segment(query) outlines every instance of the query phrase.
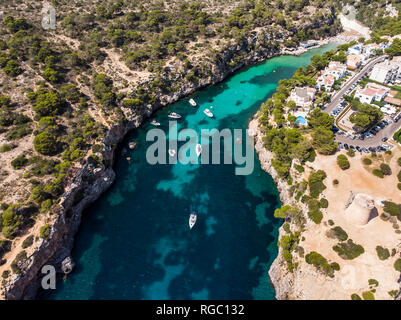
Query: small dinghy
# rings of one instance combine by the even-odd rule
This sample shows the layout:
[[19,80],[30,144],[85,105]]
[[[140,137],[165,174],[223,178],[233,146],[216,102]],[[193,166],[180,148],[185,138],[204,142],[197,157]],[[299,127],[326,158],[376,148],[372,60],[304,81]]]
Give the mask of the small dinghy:
[[209,117],[209,118],[213,118],[214,116],[212,112],[208,109],[205,109],[204,111],[205,115]]
[[194,99],[190,99],[189,102],[193,107],[196,107],[197,105],[196,101]]
[[196,223],[197,219],[197,214],[193,212],[193,214],[192,212],[189,218],[189,225],[190,229],[192,229]]
[[137,144],[137,142],[130,142],[129,145],[129,149],[132,150],[136,148]]
[[174,112],[172,114],[171,112],[168,116],[169,118],[176,119],[180,119],[181,117],[182,116]]
[[195,152],[196,150],[197,157],[198,157],[200,156],[202,152],[202,148],[201,144],[197,144],[196,147]]
[[171,157],[174,157],[176,155],[176,151],[172,149],[169,149],[168,152]]
[[155,126],[160,126],[161,124],[155,120],[153,120],[152,119],[151,124]]

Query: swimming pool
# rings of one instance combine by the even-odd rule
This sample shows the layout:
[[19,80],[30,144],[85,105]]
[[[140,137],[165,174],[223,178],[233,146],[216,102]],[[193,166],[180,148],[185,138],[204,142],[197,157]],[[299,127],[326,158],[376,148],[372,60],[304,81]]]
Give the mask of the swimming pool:
[[305,117],[301,116],[298,116],[296,119],[296,123],[302,125],[306,125],[307,123],[307,119],[306,121]]

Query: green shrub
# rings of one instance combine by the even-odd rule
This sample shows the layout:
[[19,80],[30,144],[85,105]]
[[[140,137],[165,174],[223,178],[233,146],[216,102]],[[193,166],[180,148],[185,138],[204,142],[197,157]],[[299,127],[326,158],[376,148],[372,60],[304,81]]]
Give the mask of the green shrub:
[[43,226],[40,229],[40,237],[43,239],[47,239],[49,237],[51,229],[49,224],[47,224]]
[[287,250],[283,250],[283,257],[287,263],[292,263],[292,259],[293,259],[291,252],[290,252]]
[[44,155],[54,155],[56,154],[58,149],[57,146],[57,140],[55,136],[47,132],[43,132],[39,134],[34,138],[34,147],[36,151]]
[[29,247],[33,244],[34,237],[35,236],[31,235],[29,236],[24,240],[22,244],[22,248],[25,249]]
[[401,165],[401,157],[397,159],[397,162],[400,167]]
[[379,282],[375,279],[369,279],[368,282],[369,286],[373,287],[377,287],[379,286]]
[[327,275],[331,277],[335,276],[334,275],[334,271],[333,266],[328,263],[327,259],[320,254],[314,251],[311,252],[305,256],[305,261],[309,264],[313,265],[319,270],[323,272]]
[[372,160],[368,158],[364,158],[363,160],[363,164],[366,165],[371,165],[372,164]]
[[311,173],[308,179],[309,186],[310,190],[310,196],[314,198],[318,198],[321,193],[326,189],[326,187],[323,182],[326,177],[327,177],[326,173],[322,170],[317,170],[319,171],[313,172]]
[[18,274],[21,272],[22,265],[23,265],[27,258],[27,255],[25,250],[24,250],[20,252],[19,252],[16,257],[13,261],[10,266],[13,273]]
[[388,249],[386,248],[380,247],[382,246],[377,246],[376,249],[377,254],[380,260],[385,260],[389,258],[390,257],[390,253]]
[[346,241],[348,239],[348,235],[341,227],[337,226],[330,230],[334,237],[341,241]]
[[352,260],[356,258],[365,252],[364,248],[360,245],[355,244],[352,239],[347,239],[349,240],[345,243],[340,243],[335,246],[333,246],[333,250],[343,259],[346,260]]
[[295,164],[294,166],[296,170],[300,173],[303,173],[305,170],[303,166],[301,165]]
[[2,274],[2,277],[3,279],[7,279],[9,277],[10,273],[10,271],[8,270],[4,270]]
[[324,198],[320,199],[320,207],[323,208],[328,208],[329,204],[328,200]]
[[15,148],[16,148],[16,145],[12,144],[2,144],[4,145],[0,146],[0,153],[2,153],[10,151]]
[[18,170],[22,168],[27,165],[29,161],[28,160],[28,159],[24,157],[26,156],[22,154],[18,156],[18,157],[11,161],[11,163],[12,167],[16,170]]
[[360,296],[357,294],[352,294],[351,296],[351,300],[362,300]]
[[397,177],[400,183],[401,181],[401,171],[400,171],[397,176]]
[[390,175],[392,174],[392,170],[391,170],[390,166],[384,163],[382,163],[381,165],[380,163],[380,168],[381,172],[385,175]]
[[394,264],[394,266],[395,270],[401,272],[401,259],[397,259]]
[[338,185],[339,183],[340,182],[336,179],[333,180],[333,185]]
[[384,178],[384,175],[382,171],[378,169],[374,169],[372,173],[376,176],[380,178]]
[[398,189],[401,190],[401,183],[400,183],[398,184],[397,185]]
[[342,170],[345,170],[350,168],[350,164],[347,157],[344,155],[339,155],[337,158],[337,163]]
[[330,264],[332,265],[330,266],[334,269],[332,270],[339,271],[340,269],[340,265],[338,263],[334,262]]
[[315,210],[317,211],[309,211],[308,214],[309,218],[316,224],[320,224],[323,218],[323,215],[321,211],[319,210]]
[[32,133],[32,128],[29,126],[31,125],[23,124],[25,125],[20,125],[16,126],[8,132],[6,137],[8,141],[17,140],[22,138]]
[[347,152],[347,155],[350,157],[354,157],[355,156],[355,152],[351,149],[350,148]]
[[362,296],[364,300],[375,300],[374,294],[370,291],[366,291],[362,293]]
[[392,216],[397,216],[401,213],[401,209],[399,204],[398,206],[396,203],[388,201],[383,201],[384,207],[384,211]]

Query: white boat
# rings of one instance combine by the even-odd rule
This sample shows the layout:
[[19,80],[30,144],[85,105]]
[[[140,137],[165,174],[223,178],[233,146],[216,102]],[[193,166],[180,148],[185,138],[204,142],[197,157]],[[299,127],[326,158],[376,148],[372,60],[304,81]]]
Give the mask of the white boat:
[[196,107],[197,105],[196,101],[194,99],[190,99],[189,102],[193,107]]
[[197,219],[197,214],[193,212],[194,213],[191,213],[189,220],[189,225],[190,229],[192,229],[196,223]]
[[176,119],[180,119],[181,117],[182,116],[174,112],[172,113],[171,113],[167,116],[170,118]]
[[214,116],[212,112],[208,109],[205,109],[204,112],[206,115],[207,116],[210,118],[213,118]]
[[151,124],[155,126],[160,126],[161,124],[155,120],[153,120],[152,119]]
[[172,149],[169,149],[168,152],[171,157],[174,157],[176,155],[176,151]]
[[196,152],[198,158],[200,156],[202,152],[202,148],[201,144],[197,144],[196,147]]

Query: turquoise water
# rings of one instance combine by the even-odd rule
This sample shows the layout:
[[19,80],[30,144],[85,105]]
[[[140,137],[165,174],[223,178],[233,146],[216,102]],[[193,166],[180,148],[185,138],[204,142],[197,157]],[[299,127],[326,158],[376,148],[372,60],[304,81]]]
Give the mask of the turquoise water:
[[[280,204],[278,193],[270,176],[261,170],[259,162],[255,155],[255,168],[252,174],[247,176],[235,176],[235,165],[148,165],[145,156],[147,148],[151,143],[146,141],[146,132],[153,127],[149,122],[128,136],[124,145],[133,140],[138,142],[138,148],[129,154],[131,162],[120,154],[115,167],[117,176],[116,183],[92,207],[85,211],[81,227],[76,239],[76,245],[72,253],[77,265],[74,273],[65,280],[59,280],[56,291],[40,294],[42,299],[274,299],[274,291],[270,283],[267,272],[277,253],[276,246],[279,222],[273,218],[273,212]],[[174,111],[184,116],[178,123],[179,129],[190,128],[198,130],[204,128],[247,128],[250,119],[263,101],[272,95],[280,79],[289,78],[297,68],[308,64],[312,55],[330,49],[335,45],[316,48],[299,57],[283,56],[271,59],[264,63],[241,71],[224,82],[201,91],[193,96],[201,107],[195,108],[190,106],[187,98],[158,112],[154,117],[162,124],[161,129],[168,130],[167,114]],[[188,220],[191,210],[198,212],[198,220],[193,230],[189,231]],[[210,119],[204,115],[203,110],[210,107],[216,118]]]

